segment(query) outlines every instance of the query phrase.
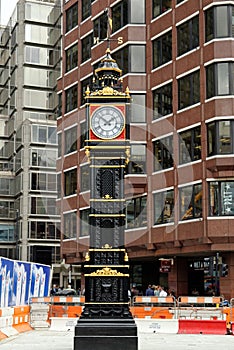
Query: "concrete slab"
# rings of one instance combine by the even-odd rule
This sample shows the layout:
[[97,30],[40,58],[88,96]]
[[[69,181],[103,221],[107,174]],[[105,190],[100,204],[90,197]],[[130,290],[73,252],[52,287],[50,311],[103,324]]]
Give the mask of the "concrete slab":
[[[211,350],[218,349],[221,347],[226,349],[224,350],[233,350],[234,346],[234,336],[228,335],[191,335],[169,334],[159,334],[141,334],[139,337],[139,350],[151,350],[155,349],[160,350],[166,349],[167,350]],[[74,334],[73,330],[69,331],[34,330],[29,332],[19,334],[18,336],[5,339],[0,342],[0,346],[1,350],[56,350],[73,350],[73,342]]]

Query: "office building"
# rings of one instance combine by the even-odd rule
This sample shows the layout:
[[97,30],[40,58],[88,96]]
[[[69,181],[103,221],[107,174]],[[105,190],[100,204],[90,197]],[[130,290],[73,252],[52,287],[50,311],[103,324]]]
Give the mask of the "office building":
[[57,143],[56,120],[58,103],[56,90],[57,80],[61,73],[60,69],[61,61],[61,5],[59,0],[19,0],[7,25],[1,28],[0,97],[0,142],[1,146],[0,163],[0,256],[27,261],[49,264],[60,262],[60,216],[56,209],[57,187],[56,165],[57,151]]
[[125,177],[126,217],[125,240],[131,264],[131,280],[143,293],[149,282],[175,290],[177,295],[191,294],[195,287],[200,295],[223,294],[227,299],[234,295],[234,231],[233,227],[234,213],[234,172],[233,62],[233,25],[234,1],[196,0],[102,0],[64,1],[63,22],[63,55],[62,74],[58,82],[59,110],[58,127],[59,158],[57,163],[61,186],[58,202],[58,206],[62,213],[61,222],[62,241],[61,254],[68,264],[81,264],[89,246],[88,226],[89,204],[89,166],[85,151],[86,118],[84,93],[93,80],[93,72],[104,56],[107,46],[107,21],[112,27],[110,46],[111,54],[123,72],[123,87],[129,87],[132,97],[131,120],[131,157]]

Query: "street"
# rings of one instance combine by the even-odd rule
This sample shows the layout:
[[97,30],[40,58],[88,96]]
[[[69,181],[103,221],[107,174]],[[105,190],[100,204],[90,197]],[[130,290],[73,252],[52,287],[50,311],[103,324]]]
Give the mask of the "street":
[[[216,335],[191,335],[169,334],[155,334],[141,334],[139,337],[139,350],[155,350],[153,349],[162,350],[211,350],[218,349],[221,347],[226,349],[224,350],[233,350],[234,344],[234,336]],[[26,333],[22,333],[15,337],[9,338],[0,342],[1,350],[68,350],[73,350],[73,330],[67,331],[56,331],[44,330],[40,331],[34,330]]]

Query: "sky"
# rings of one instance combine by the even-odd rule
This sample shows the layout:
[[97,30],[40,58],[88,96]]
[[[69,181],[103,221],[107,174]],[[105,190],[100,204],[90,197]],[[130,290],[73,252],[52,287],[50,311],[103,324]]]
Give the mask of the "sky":
[[2,25],[6,25],[8,23],[9,19],[10,18],[18,0],[0,0],[1,6],[1,18],[0,22]]

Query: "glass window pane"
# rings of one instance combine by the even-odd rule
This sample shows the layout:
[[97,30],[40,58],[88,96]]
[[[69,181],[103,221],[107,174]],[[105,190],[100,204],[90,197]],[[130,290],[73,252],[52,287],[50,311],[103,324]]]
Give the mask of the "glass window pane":
[[231,122],[227,120],[225,121],[223,121],[219,122],[219,153],[231,153],[232,150],[231,145]]
[[228,23],[229,25],[228,17],[227,6],[218,6],[216,7],[217,15],[216,21],[217,31],[217,37],[227,37],[228,35]]
[[145,103],[145,95],[132,95],[131,112],[131,122],[136,123],[144,123],[145,121],[145,108],[146,110]]
[[130,48],[130,56],[131,54],[130,63],[130,71],[133,72],[139,72],[137,73],[145,72],[145,46],[137,46],[131,45]]
[[131,18],[130,22],[133,24],[136,23],[140,24],[145,23],[145,0],[131,0]]
[[218,95],[230,94],[229,93],[230,89],[229,84],[229,64],[227,63],[220,63],[217,65],[218,73]]

